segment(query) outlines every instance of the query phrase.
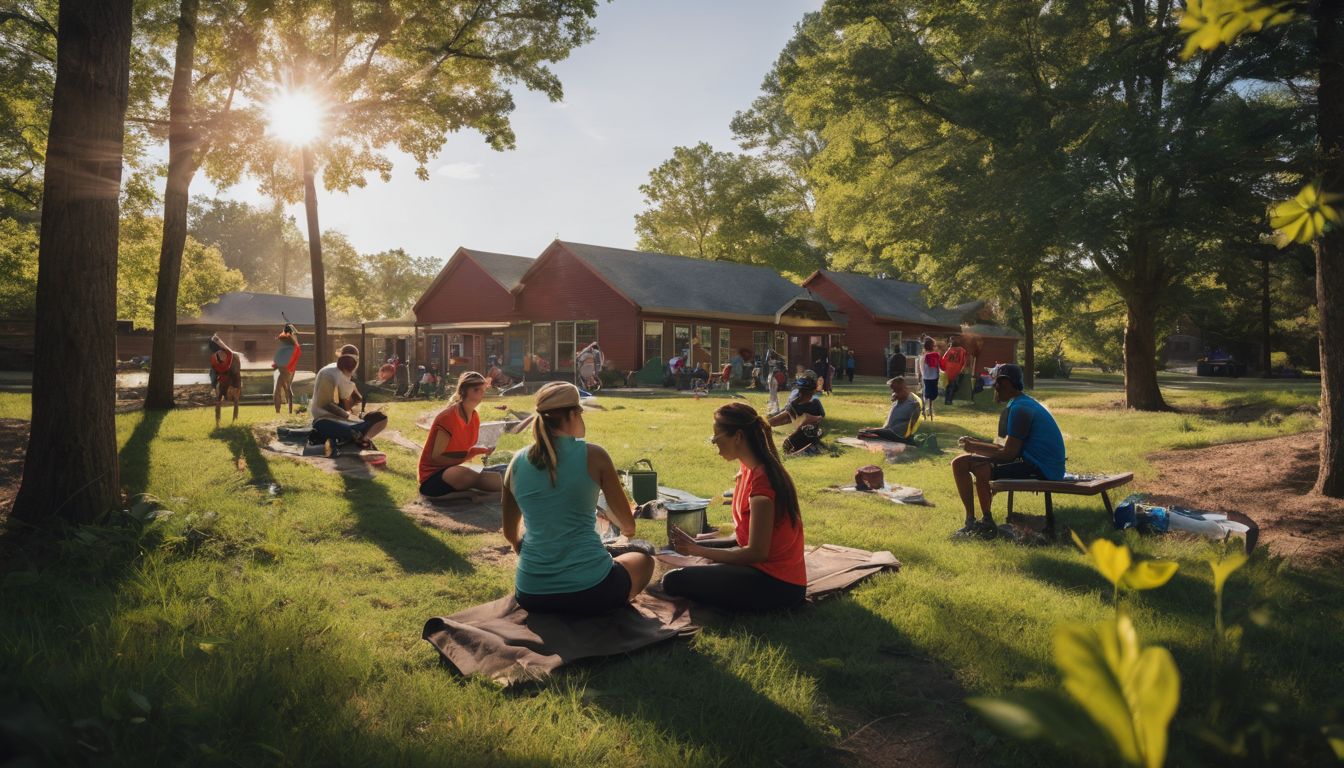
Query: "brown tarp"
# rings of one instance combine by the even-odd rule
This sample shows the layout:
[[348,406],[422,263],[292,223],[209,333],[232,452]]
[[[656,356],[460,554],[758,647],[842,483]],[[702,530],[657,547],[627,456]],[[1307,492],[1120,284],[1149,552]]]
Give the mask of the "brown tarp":
[[[510,596],[445,617],[430,618],[422,634],[456,670],[465,675],[484,677],[504,685],[544,679],[562,665],[582,659],[623,654],[676,637],[694,634],[713,611],[663,594],[653,586],[629,606],[612,613],[595,617],[570,617],[551,614],[529,615]],[[891,552],[873,552],[832,545],[810,548],[806,554],[808,574],[807,599],[811,602],[839,592],[880,571],[901,567]],[[709,562],[675,555],[658,555],[658,559],[674,567]]]

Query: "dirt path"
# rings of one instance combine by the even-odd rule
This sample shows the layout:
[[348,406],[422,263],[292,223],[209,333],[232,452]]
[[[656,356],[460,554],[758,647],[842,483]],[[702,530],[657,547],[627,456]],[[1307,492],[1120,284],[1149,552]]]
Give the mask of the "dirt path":
[[1218,511],[1236,511],[1246,514],[1260,526],[1260,542],[1270,547],[1271,551],[1308,565],[1325,566],[1344,564],[1344,501],[1310,494],[1317,472],[1320,433],[1312,432],[1284,437],[1213,446],[1207,448],[1156,453],[1148,457],[1160,474],[1149,486],[1157,502]]

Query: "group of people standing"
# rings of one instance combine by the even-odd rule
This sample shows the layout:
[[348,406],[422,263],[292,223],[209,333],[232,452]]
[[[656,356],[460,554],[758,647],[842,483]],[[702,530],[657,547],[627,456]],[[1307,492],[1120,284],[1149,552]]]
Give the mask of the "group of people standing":
[[[931,420],[934,418],[934,405],[939,395],[940,379],[945,378],[946,384],[942,386],[944,404],[950,406],[959,388],[959,378],[967,362],[967,351],[959,344],[959,337],[953,335],[947,337],[945,345],[941,349],[932,337],[925,337],[922,345],[923,351],[916,359],[916,377],[923,385],[923,414]],[[904,375],[904,357],[900,356],[902,370],[897,375]]]

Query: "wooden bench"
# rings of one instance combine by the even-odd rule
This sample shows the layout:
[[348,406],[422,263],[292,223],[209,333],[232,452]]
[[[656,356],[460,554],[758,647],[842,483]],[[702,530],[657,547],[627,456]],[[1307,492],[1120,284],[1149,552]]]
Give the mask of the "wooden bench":
[[1013,511],[1014,492],[1045,493],[1046,524],[1045,534],[1052,539],[1055,535],[1055,524],[1052,500],[1052,494],[1084,495],[1089,496],[1100,495],[1108,515],[1114,517],[1114,509],[1107,493],[1111,489],[1125,485],[1132,481],[1133,473],[1128,472],[1119,474],[1091,476],[1074,480],[1053,481],[1033,479],[1005,479],[990,481],[991,493],[1008,492],[1007,519],[1011,522]]

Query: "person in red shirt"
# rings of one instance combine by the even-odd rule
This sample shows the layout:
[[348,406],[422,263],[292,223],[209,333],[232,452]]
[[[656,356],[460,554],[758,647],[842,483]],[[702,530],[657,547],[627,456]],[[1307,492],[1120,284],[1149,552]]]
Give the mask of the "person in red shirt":
[[216,402],[215,407],[216,427],[220,427],[221,405],[226,398],[233,402],[233,422],[238,418],[241,387],[241,355],[229,348],[217,334],[212,336],[208,342],[211,386],[215,391]]
[[293,414],[293,404],[294,398],[292,385],[298,362],[301,356],[301,344],[298,332],[292,324],[286,322],[281,333],[277,335],[278,347],[271,367],[278,371],[272,398],[277,415],[281,412],[282,401],[287,402],[289,413]]
[[942,370],[947,374],[947,384],[945,388],[945,405],[951,405],[958,388],[958,378],[966,363],[967,351],[960,345],[958,336],[948,336],[947,341],[947,348],[941,357]]
[[732,500],[736,547],[727,548],[705,547],[679,528],[672,528],[672,545],[679,554],[704,557],[714,564],[679,568],[665,574],[662,587],[669,594],[735,611],[759,611],[777,609],[801,604],[805,598],[807,575],[804,560],[804,533],[795,486],[783,466],[774,445],[770,426],[748,404],[736,402],[722,406],[715,412],[712,442],[723,459],[740,463]]
[[502,489],[502,478],[498,472],[479,472],[462,465],[475,456],[488,456],[495,447],[477,445],[480,421],[477,409],[484,398],[487,381],[483,375],[472,370],[459,375],[455,391],[444,409],[434,419],[420,457],[419,466],[420,494],[429,497],[438,497],[470,489],[498,492]]

